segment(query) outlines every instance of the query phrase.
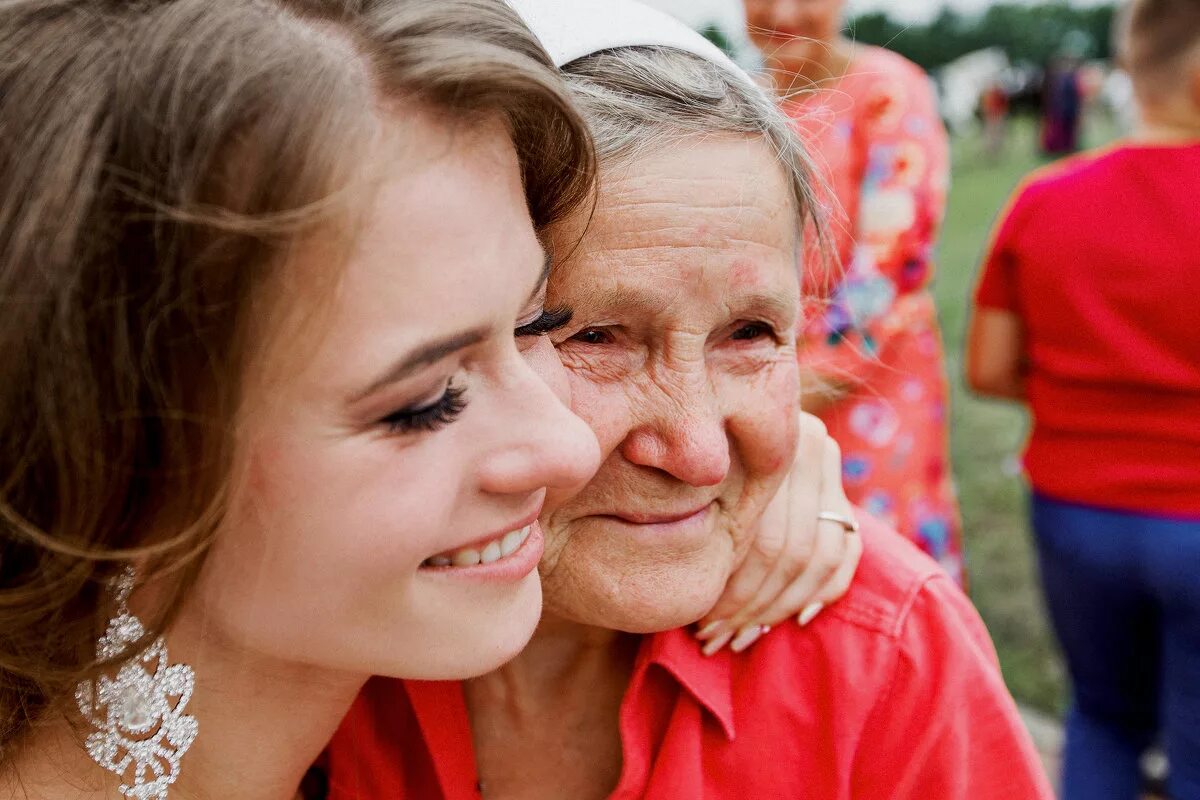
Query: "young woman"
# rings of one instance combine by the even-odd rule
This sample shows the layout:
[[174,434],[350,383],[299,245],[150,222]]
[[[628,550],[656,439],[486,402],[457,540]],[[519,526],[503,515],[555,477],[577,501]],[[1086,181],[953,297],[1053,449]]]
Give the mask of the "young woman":
[[[546,255],[534,232],[586,197],[591,147],[539,46],[504,3],[488,0],[380,3],[22,0],[0,10],[0,353],[0,435],[3,541],[0,557],[0,741],[10,792],[28,798],[180,796],[290,798],[367,675],[466,676],[497,666],[526,644],[540,613],[538,516],[547,486],[567,490],[588,478],[598,463],[595,438],[530,367],[531,350],[554,354],[543,338]],[[437,568],[469,547],[486,555],[472,566]],[[134,567],[134,591],[115,586]]]
[[[535,230],[555,222],[589,196],[592,148],[545,53],[506,5],[496,0],[272,0],[124,2],[17,0],[0,11],[0,403],[0,743],[6,787],[18,798],[183,797],[289,798],[369,674],[442,679],[480,674],[512,657],[527,642],[540,613],[538,514],[547,488],[569,494],[598,466],[596,439],[543,378],[562,368],[543,334],[567,317],[543,308],[548,258]],[[844,586],[855,562],[852,547],[796,559],[812,539],[816,513],[771,541],[741,599],[753,606],[797,575],[815,591],[826,578]]]

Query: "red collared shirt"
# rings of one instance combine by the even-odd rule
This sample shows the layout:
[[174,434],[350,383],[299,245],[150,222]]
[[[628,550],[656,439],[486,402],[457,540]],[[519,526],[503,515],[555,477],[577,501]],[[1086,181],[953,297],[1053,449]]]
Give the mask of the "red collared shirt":
[[[686,629],[646,636],[619,714],[625,760],[613,800],[719,798],[758,800],[765,798],[964,800],[1049,800],[1052,796],[1036,753],[1001,678],[991,641],[969,601],[936,565],[895,534],[870,521],[864,525],[865,553],[850,593],[805,628],[784,624],[743,653],[705,658]],[[372,679],[357,700],[327,750],[331,800],[479,800],[471,731],[460,683]]]

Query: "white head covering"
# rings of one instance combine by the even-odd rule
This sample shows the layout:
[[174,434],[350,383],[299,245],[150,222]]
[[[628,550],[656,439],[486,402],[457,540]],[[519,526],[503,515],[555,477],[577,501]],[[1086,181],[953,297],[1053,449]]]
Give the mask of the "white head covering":
[[667,46],[695,54],[749,79],[745,72],[718,48],[702,36],[667,14],[632,0],[508,0],[545,47],[557,66],[561,67],[574,60],[607,49],[635,46]]

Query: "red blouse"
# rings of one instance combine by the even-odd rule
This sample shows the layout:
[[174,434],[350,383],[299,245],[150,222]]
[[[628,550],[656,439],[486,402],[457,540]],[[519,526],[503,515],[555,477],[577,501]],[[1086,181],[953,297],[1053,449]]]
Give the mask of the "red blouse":
[[[974,609],[945,573],[907,542],[876,523],[864,524],[866,551],[850,593],[806,628],[784,625],[739,656],[725,651],[706,659],[686,629],[646,636],[619,715],[625,761],[613,799],[772,798],[970,800],[1052,798],[1039,760],[1001,678],[991,642]],[[478,800],[477,777],[468,718],[460,683],[374,679],[363,689],[327,752],[331,800],[394,798]]]

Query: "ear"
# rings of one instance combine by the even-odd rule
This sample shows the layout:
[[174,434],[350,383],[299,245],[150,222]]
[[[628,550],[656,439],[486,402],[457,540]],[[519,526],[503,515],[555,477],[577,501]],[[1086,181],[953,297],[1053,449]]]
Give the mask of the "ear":
[[1188,94],[1195,112],[1200,114],[1200,60],[1192,66],[1189,76],[1188,87]]

